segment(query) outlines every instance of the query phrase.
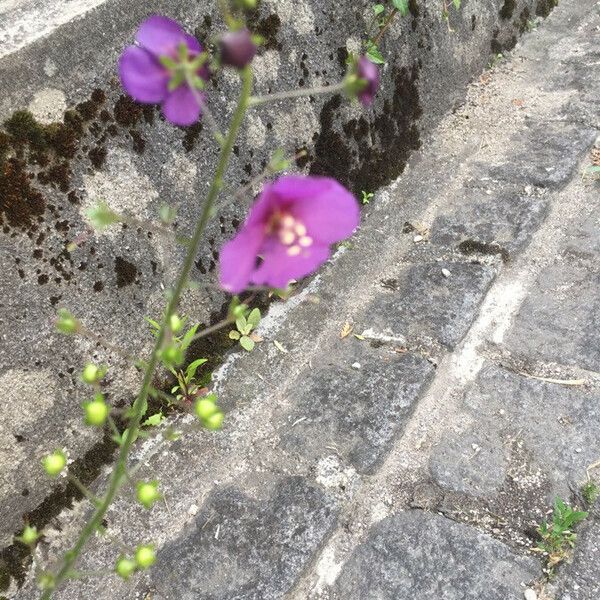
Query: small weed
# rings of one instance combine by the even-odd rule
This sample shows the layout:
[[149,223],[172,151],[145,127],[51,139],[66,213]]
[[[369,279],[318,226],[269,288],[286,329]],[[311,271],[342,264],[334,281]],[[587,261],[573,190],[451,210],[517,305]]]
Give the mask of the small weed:
[[538,527],[537,531],[541,539],[537,545],[536,551],[547,555],[548,559],[547,566],[549,577],[553,574],[555,567],[566,559],[570,551],[575,546],[576,534],[571,530],[575,525],[583,520],[588,516],[587,512],[576,510],[557,497],[554,506],[554,510],[551,522],[545,521]]
[[367,205],[373,197],[374,193],[367,192],[363,190],[361,192],[362,197],[361,198],[361,202],[363,205]]
[[600,495],[600,486],[593,481],[589,481],[581,488],[581,493],[587,505],[589,506],[593,505]]

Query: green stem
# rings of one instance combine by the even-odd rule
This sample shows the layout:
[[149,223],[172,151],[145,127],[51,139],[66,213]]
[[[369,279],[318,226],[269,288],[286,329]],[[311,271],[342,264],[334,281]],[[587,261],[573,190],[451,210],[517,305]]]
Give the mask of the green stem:
[[[116,465],[111,475],[106,493],[81,533],[73,548],[64,555],[62,565],[55,577],[53,589],[57,589],[68,576],[85,545],[101,524],[107,511],[120,489],[126,476],[126,464],[132,445],[138,434],[141,422],[147,407],[147,400],[154,372],[159,362],[159,355],[165,339],[170,317],[175,313],[180,298],[186,286],[206,226],[211,216],[214,204],[223,186],[223,179],[236,138],[248,108],[252,87],[252,72],[249,66],[242,71],[242,87],[237,107],[231,121],[230,128],[221,150],[218,165],[201,214],[199,218],[180,274],[166,309],[153,351],[146,368],[141,390],[133,405],[128,434],[120,449]],[[43,592],[41,599],[48,600],[54,591],[48,589]]]
[[250,106],[255,106],[267,103],[291,98],[295,98],[307,96],[319,95],[335,93],[345,89],[345,82],[341,82],[337,84],[304,89],[302,88],[294,90],[281,92],[263,96],[258,96],[250,98]]

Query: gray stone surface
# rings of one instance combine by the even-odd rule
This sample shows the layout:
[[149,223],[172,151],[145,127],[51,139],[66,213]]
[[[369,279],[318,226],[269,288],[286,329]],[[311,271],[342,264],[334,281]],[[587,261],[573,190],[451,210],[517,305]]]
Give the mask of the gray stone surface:
[[416,598],[434,598],[438,600],[522,600],[523,586],[538,576],[541,570],[535,560],[516,556],[503,544],[466,525],[456,523],[440,516],[415,510],[390,517],[373,526],[365,542],[358,547],[345,565],[335,587],[335,599],[358,598],[366,600],[412,600]]
[[[390,274],[389,278],[381,281],[381,292],[367,308],[361,320],[364,328],[389,336],[406,339],[410,343],[436,341],[451,349],[462,339],[476,315],[477,309],[494,277],[494,269],[483,264],[459,262],[437,261],[429,263],[410,265]],[[449,271],[449,276],[442,271]]]
[[565,121],[548,121],[540,122],[533,120],[511,140],[510,147],[517,148],[518,152],[512,155],[510,161],[500,166],[490,168],[491,177],[501,180],[542,187],[556,187],[566,183],[570,179],[582,152],[591,146],[597,136],[597,130],[590,127],[585,127]]
[[600,505],[598,504],[591,510],[588,519],[578,527],[577,542],[573,557],[569,564],[562,567],[559,573],[556,596],[556,600],[596,600],[600,595],[600,578],[599,574],[600,556]]
[[[464,405],[470,424],[460,435],[448,432],[431,454],[430,468],[435,481],[446,489],[477,495],[493,495],[505,482],[511,462],[511,448],[516,441],[523,451],[530,454],[533,471],[540,470],[536,479],[549,480],[552,486],[546,491],[549,505],[557,495],[566,498],[585,481],[587,467],[595,461],[600,454],[600,395],[597,389],[562,386],[525,377],[488,363],[464,397]],[[532,487],[537,488],[539,482],[532,478]]]
[[410,354],[398,354],[390,347],[375,349],[366,343],[349,338],[341,343],[348,348],[334,350],[314,358],[314,368],[302,372],[293,384],[290,399],[294,409],[283,417],[284,424],[280,431],[282,446],[286,451],[315,460],[331,455],[332,451],[360,472],[370,472],[385,455],[411,416],[415,403],[427,387],[434,374],[434,367],[423,358]]
[[216,489],[207,500],[187,535],[161,550],[154,574],[155,590],[166,600],[190,600],[201,598],[208,600],[230,600],[239,599],[272,600],[282,597],[317,549],[336,519],[336,503],[320,489],[299,477],[283,479],[276,484],[267,497],[254,499],[238,488]]
[[[76,460],[95,450],[101,436],[81,427],[80,405],[88,391],[76,381],[79,369],[91,358],[111,366],[110,400],[118,404],[130,401],[140,379],[134,370],[125,370],[118,357],[89,342],[62,338],[53,333],[52,321],[59,305],[82,317],[87,326],[133,354],[144,355],[152,341],[143,317],[160,315],[165,290],[172,282],[184,249],[175,244],[130,227],[116,227],[101,235],[89,232],[83,212],[100,199],[133,217],[155,219],[162,202],[180,205],[175,229],[182,234],[189,233],[217,157],[206,128],[183,131],[164,122],[155,108],[143,109],[127,101],[116,77],[116,63],[121,50],[132,42],[137,25],[152,12],[176,18],[203,40],[219,32],[222,22],[213,1],[108,0],[94,7],[94,0],[79,0],[64,7],[45,0],[9,5],[0,22],[0,35],[8,44],[0,61],[0,122],[11,117],[16,110],[31,110],[40,123],[62,122],[65,109],[76,109],[84,121],[81,129],[69,126],[60,130],[67,138],[44,153],[49,162],[46,166],[26,163],[35,154],[26,143],[19,158],[11,148],[0,172],[3,191],[0,234],[2,314],[1,335],[11,341],[0,349],[0,381],[9,388],[22,390],[22,410],[45,424],[40,430],[29,418],[27,436],[16,430],[24,425],[6,420],[4,449],[26,476],[28,493],[9,476],[2,481],[0,541],[4,545],[21,526],[23,513],[36,509],[51,488],[37,467],[40,455],[61,440]],[[462,101],[466,84],[486,64],[492,38],[500,45],[512,41],[520,25],[499,16],[501,0],[451,13],[452,36],[441,17],[439,2],[421,2],[410,17],[394,22],[381,46],[388,59],[383,72],[382,88],[373,108],[365,111],[337,97],[284,103],[252,112],[243,128],[227,182],[229,191],[257,174],[276,146],[292,154],[305,146],[309,153],[302,170],[333,175],[359,193],[362,189],[374,191],[400,174],[410,154],[449,108]],[[267,0],[251,18],[251,27],[266,36],[267,44],[256,61],[256,93],[336,82],[344,74],[346,50],[357,50],[371,13],[371,3],[361,0],[350,7],[334,2]],[[191,276],[214,283],[219,248],[246,215],[244,202],[221,210],[211,226]],[[211,287],[187,293],[180,310],[194,320],[206,323],[217,318],[227,298]],[[237,85],[230,73],[216,78],[208,99],[222,127],[231,113]],[[39,362],[58,382],[29,372]],[[60,392],[38,402],[39,391],[58,387]],[[76,239],[79,247],[69,254],[64,248]],[[519,8],[534,6],[534,0],[519,0]]]
[[490,252],[499,254],[504,258],[512,257],[529,243],[531,237],[547,214],[548,202],[546,198],[531,186],[528,196],[523,187],[510,189],[492,182],[486,177],[486,181],[478,181],[477,187],[466,187],[460,195],[456,206],[437,217],[432,226],[431,242],[458,248],[468,253],[481,251],[485,244]]
[[555,263],[541,273],[534,289],[525,301],[506,340],[507,346],[519,354],[538,359],[600,372],[600,343],[597,333],[600,327],[600,299],[597,292],[600,281],[598,242],[598,219],[594,215],[588,222],[581,224]]

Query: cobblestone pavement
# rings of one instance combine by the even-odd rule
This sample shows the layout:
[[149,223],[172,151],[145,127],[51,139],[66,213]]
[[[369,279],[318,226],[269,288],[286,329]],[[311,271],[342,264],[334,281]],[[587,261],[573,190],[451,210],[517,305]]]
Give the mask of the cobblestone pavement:
[[[264,340],[251,355],[232,354],[215,377],[216,388],[229,413],[224,431],[214,434],[193,430],[169,449],[151,440],[140,445],[135,458],[143,463],[141,474],[164,481],[166,505],[147,514],[125,494],[107,516],[109,532],[134,543],[153,539],[159,546],[158,566],[134,583],[82,581],[55,595],[59,598],[187,599],[472,600],[597,600],[600,596],[600,513],[586,505],[581,489],[590,480],[600,481],[600,182],[584,174],[600,144],[598,98],[600,94],[600,5],[593,0],[564,0],[538,29],[529,33],[508,58],[484,73],[470,88],[466,103],[440,124],[397,182],[380,191],[369,206],[364,227],[324,270],[286,304],[274,304],[259,330]],[[579,528],[576,547],[548,582],[547,557],[537,551],[536,527],[550,515],[555,497],[591,511]],[[36,556],[41,565],[66,545],[89,507],[82,503],[60,515]],[[80,568],[84,569],[113,560],[119,551],[105,539],[96,539]],[[35,598],[30,577],[16,598]],[[190,430],[187,417],[176,417],[173,425]]]

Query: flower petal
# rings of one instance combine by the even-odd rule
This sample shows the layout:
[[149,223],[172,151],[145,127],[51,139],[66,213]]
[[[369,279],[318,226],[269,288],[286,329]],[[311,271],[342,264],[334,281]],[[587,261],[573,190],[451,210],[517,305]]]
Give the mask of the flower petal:
[[257,285],[264,285],[276,288],[285,288],[292,279],[300,279],[316,271],[330,256],[330,251],[327,245],[316,245],[303,249],[298,255],[290,256],[288,247],[276,242],[271,242],[266,249],[258,250],[263,256],[263,261],[251,277],[251,281]]
[[118,67],[121,81],[128,94],[138,101],[148,103],[156,103],[162,101],[166,95],[169,76],[167,72],[150,53],[143,49],[135,46],[129,46],[120,57]]
[[169,18],[158,15],[155,15],[150,17],[142,23],[136,35],[136,39],[140,45],[158,57],[166,55],[173,57],[177,56],[177,50],[179,45],[186,42],[186,34],[177,22]]
[[195,36],[186,33],[184,36],[187,45],[192,55],[200,54],[203,50],[201,45]]
[[234,238],[223,246],[220,253],[220,282],[222,287],[229,292],[235,294],[244,290],[248,285],[255,267],[258,253],[264,238],[264,230],[259,227],[248,227],[244,226]]
[[[200,106],[193,91],[188,86],[184,84],[168,94],[162,106],[162,112],[166,119],[173,124],[180,126],[188,126],[194,124],[199,120],[201,113]],[[198,90],[197,95],[203,95]]]
[[294,217],[301,221],[307,229],[308,235],[318,242],[325,244],[330,244],[349,237],[360,223],[360,211],[357,201],[351,193],[334,179],[323,177],[282,177],[273,187],[273,192],[279,196],[294,200],[288,208]]

